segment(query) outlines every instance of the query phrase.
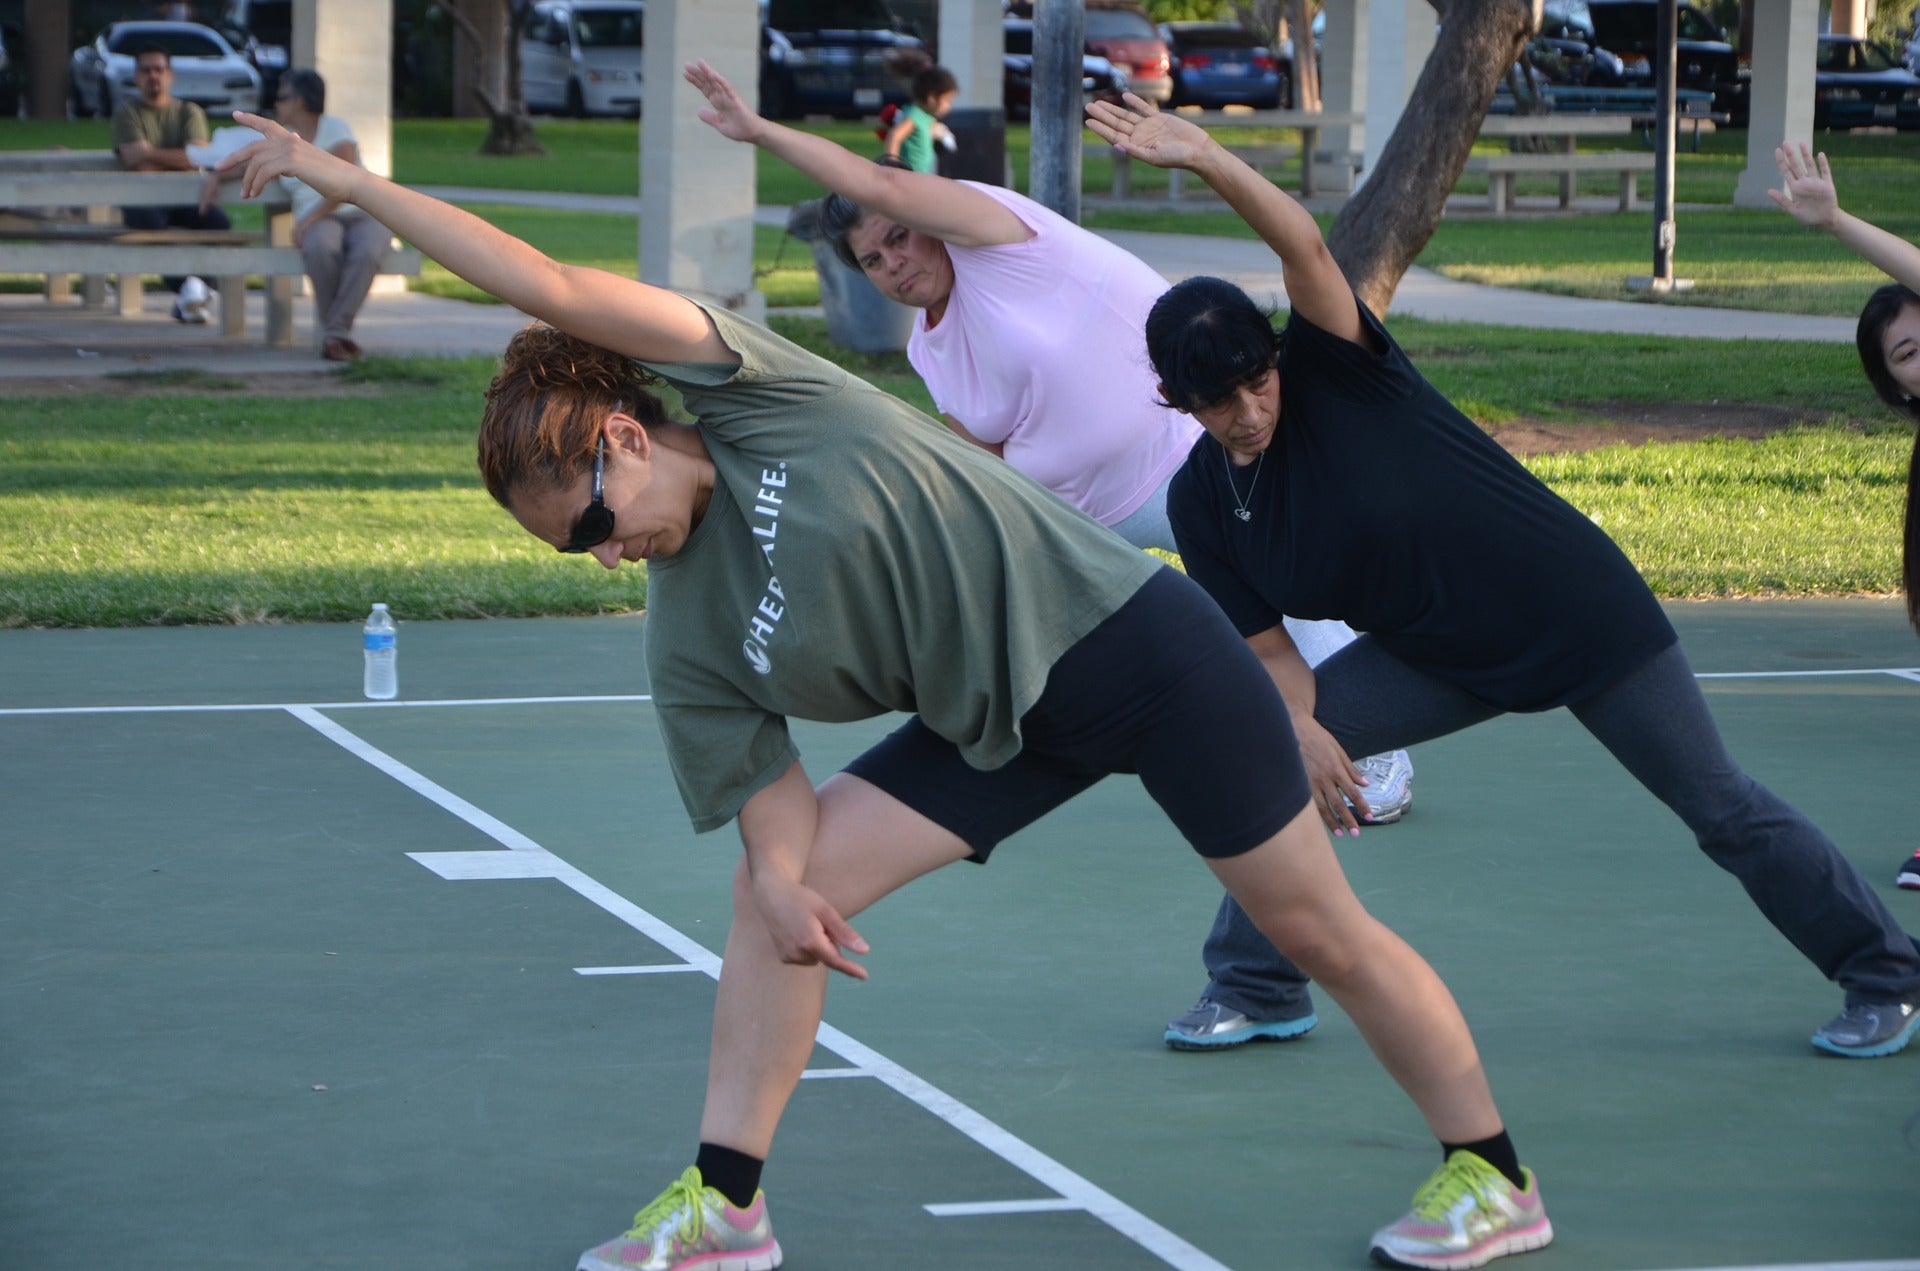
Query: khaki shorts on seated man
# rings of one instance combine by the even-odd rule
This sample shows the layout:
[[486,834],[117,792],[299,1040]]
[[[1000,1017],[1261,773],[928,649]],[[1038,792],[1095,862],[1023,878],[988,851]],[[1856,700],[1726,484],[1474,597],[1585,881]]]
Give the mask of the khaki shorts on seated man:
[[[112,142],[122,166],[133,171],[191,171],[197,166],[188,158],[186,146],[207,143],[209,134],[206,117],[199,105],[172,97],[173,72],[169,53],[152,45],[135,52],[136,98],[123,101],[111,119]],[[231,229],[231,220],[217,204],[202,208],[192,205],[123,208],[124,224],[134,229]],[[168,289],[177,293],[172,316],[183,322],[206,323],[212,293],[200,278],[171,276],[163,280]]]

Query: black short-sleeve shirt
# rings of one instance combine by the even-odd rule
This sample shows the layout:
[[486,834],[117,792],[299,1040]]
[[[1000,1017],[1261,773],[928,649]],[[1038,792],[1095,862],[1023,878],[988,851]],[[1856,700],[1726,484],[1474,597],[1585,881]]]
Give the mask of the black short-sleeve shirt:
[[[1279,357],[1281,412],[1275,435],[1260,465],[1228,471],[1224,449],[1203,434],[1170,485],[1169,514],[1185,566],[1247,637],[1272,628],[1282,617],[1344,620],[1401,660],[1504,711],[1544,710],[1591,696],[1675,642],[1676,635],[1646,584],[1616,544],[1586,516],[1551,491],[1430,385],[1364,305],[1359,306],[1371,348],[1331,335],[1294,312],[1283,332]],[[1243,499],[1251,518],[1236,515]]]

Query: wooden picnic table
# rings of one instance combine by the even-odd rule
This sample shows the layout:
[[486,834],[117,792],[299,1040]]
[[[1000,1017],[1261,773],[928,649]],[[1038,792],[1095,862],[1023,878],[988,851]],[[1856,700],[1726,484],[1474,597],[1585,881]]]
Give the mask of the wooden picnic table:
[[[276,184],[245,204],[264,209],[265,236],[230,231],[128,230],[120,224],[122,208],[197,205],[205,178],[200,172],[130,172],[120,168],[110,152],[63,152],[0,152],[0,214],[0,249],[0,272],[46,274],[49,300],[66,299],[68,274],[84,275],[84,302],[95,307],[105,303],[105,277],[119,274],[118,307],[123,316],[141,312],[143,274],[203,275],[215,278],[222,295],[223,330],[229,337],[244,334],[246,277],[265,277],[268,343],[281,347],[292,343],[294,291],[306,268],[299,250],[292,245],[294,220],[288,198]],[[412,251],[389,251],[379,267],[381,273],[419,273],[420,256]],[[221,202],[240,202],[238,175],[220,184]]]
[[[1634,116],[1627,114],[1549,113],[1542,115],[1490,114],[1483,119],[1479,134],[1480,138],[1507,140],[1541,138],[1556,143],[1557,153],[1575,155],[1579,139],[1600,136],[1634,136],[1638,130]],[[1570,165],[1559,173],[1559,199],[1561,208],[1571,208],[1578,176]]]
[[[1204,117],[1184,116],[1217,136],[1221,131],[1268,129],[1292,130],[1300,132],[1302,166],[1301,195],[1310,198],[1317,192],[1313,160],[1319,145],[1319,133],[1322,128],[1360,126],[1364,124],[1364,114],[1356,112],[1323,112],[1292,110],[1226,111]],[[1116,151],[1112,192],[1118,197],[1131,194],[1129,157]],[[1184,171],[1172,168],[1169,172],[1168,199],[1177,201],[1182,195]]]

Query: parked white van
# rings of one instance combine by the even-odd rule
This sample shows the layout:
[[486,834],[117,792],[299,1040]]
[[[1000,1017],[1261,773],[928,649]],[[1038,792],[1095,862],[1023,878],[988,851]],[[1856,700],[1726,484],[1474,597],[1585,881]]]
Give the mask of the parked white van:
[[637,115],[641,107],[644,4],[639,0],[542,0],[534,5],[521,32],[520,49],[523,98],[529,110],[574,115]]

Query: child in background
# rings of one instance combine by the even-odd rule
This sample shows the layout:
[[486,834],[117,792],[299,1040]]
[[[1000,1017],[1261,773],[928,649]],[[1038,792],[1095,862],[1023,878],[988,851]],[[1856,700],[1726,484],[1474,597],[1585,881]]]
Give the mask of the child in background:
[[953,149],[952,135],[942,120],[952,109],[957,93],[957,82],[953,74],[944,67],[933,65],[916,72],[912,81],[913,104],[903,111],[884,137],[886,154],[902,160],[913,171],[932,174],[936,169],[933,147],[937,142],[949,150]]

